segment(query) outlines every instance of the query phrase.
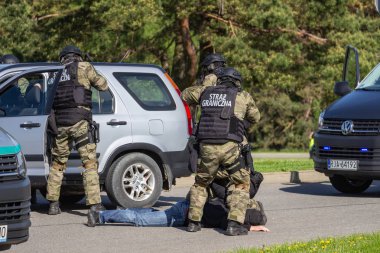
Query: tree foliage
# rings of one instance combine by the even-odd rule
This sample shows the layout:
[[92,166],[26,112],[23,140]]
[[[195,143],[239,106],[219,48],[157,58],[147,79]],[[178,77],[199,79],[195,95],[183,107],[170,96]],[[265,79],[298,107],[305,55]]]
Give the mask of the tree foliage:
[[239,70],[244,78],[244,88],[252,94],[257,103],[262,114],[262,120],[250,136],[256,147],[269,148],[303,148],[307,146],[309,133],[314,130],[319,113],[336,98],[332,91],[334,82],[341,78],[345,46],[349,44],[356,46],[361,54],[361,71],[363,76],[378,62],[380,18],[374,8],[372,0],[214,0],[116,0],[112,1],[104,0],[53,1],[41,0],[4,0],[0,4],[0,53],[14,53],[24,61],[56,61],[60,49],[69,44],[74,44],[90,54],[94,60],[98,61],[155,63],[168,70],[181,89],[191,85],[197,74],[199,62],[210,52],[218,52],[224,55],[230,65]]

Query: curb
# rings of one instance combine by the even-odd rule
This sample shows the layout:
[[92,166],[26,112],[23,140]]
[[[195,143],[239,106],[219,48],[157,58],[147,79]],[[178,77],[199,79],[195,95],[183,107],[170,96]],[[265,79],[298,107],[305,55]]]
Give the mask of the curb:
[[[328,181],[328,177],[321,173],[317,172],[313,170],[306,170],[302,171],[280,172],[262,173],[264,177],[263,183],[266,184],[281,183],[285,184],[294,183],[308,183],[323,182]],[[190,187],[194,182],[195,178],[194,174],[188,177],[178,178],[176,181],[176,187]]]

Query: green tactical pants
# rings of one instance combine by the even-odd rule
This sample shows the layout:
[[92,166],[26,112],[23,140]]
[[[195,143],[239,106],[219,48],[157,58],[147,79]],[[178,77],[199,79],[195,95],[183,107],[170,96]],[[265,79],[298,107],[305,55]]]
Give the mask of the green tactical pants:
[[82,120],[72,126],[66,127],[59,127],[52,151],[52,158],[53,162],[50,169],[47,187],[47,199],[50,201],[58,201],[59,199],[61,186],[64,172],[66,168],[66,164],[71,151],[71,145],[73,142],[79,146],[78,151],[82,161],[84,169],[83,176],[83,181],[86,197],[86,204],[91,205],[101,203],[98,170],[98,165],[96,155],[96,143],[90,143],[83,145],[78,145],[82,142],[84,143],[88,142],[87,132],[88,133],[89,124],[86,120]]
[[[214,144],[200,144],[200,157],[201,161],[195,178],[195,182],[190,191],[190,205],[188,219],[195,221],[201,221],[203,214],[203,208],[208,197],[207,188],[218,173],[218,168],[222,166],[227,169],[232,165],[236,163],[240,153],[239,144],[232,142],[218,145]],[[246,168],[242,168],[234,173],[229,173],[228,177],[230,182],[228,189],[229,193],[227,197],[227,206],[229,209],[228,219],[236,221],[240,223],[244,223],[245,214],[249,201],[249,191],[250,181],[249,172]]]

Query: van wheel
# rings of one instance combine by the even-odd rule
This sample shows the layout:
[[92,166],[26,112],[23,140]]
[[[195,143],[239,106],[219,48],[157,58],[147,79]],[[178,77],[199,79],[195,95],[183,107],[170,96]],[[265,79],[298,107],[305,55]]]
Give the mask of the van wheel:
[[351,179],[347,177],[340,175],[334,175],[329,178],[331,183],[335,189],[343,193],[361,193],[367,189],[371,184],[373,180],[371,179]]
[[150,157],[142,153],[131,153],[123,156],[116,160],[112,165],[106,179],[106,189],[110,199],[114,201],[119,205],[125,207],[150,207],[155,204],[159,197],[161,192],[163,183],[162,176],[160,169],[156,162]]
[[0,251],[6,250],[10,249],[12,245],[11,244],[7,244],[5,245],[0,245]]

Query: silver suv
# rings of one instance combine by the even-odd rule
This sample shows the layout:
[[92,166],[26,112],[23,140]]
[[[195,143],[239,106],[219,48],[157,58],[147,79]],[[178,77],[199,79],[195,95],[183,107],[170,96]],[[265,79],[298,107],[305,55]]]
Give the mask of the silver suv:
[[[144,207],[153,205],[159,197],[162,190],[170,190],[176,178],[191,175],[188,165],[188,150],[187,145],[191,130],[191,117],[189,109],[179,96],[179,89],[163,69],[154,65],[132,64],[94,63],[96,70],[108,80],[109,91],[101,92],[94,89],[92,94],[93,118],[100,126],[97,150],[101,186],[105,189],[110,199],[120,206],[129,207]],[[52,104],[52,94],[62,71],[62,66],[56,63],[32,63],[30,64],[0,65],[0,126],[16,138],[21,145],[27,162],[28,172],[33,191],[37,189],[44,193],[51,160],[51,138],[46,130],[48,117]],[[82,167],[79,155],[74,149],[69,157],[68,166],[64,176],[60,202],[75,203],[84,197],[81,173]]]

